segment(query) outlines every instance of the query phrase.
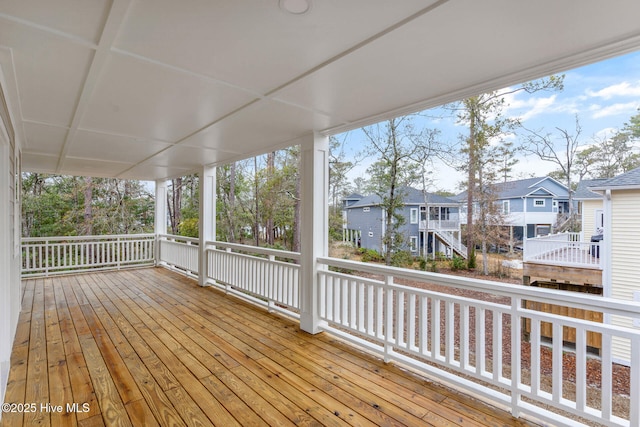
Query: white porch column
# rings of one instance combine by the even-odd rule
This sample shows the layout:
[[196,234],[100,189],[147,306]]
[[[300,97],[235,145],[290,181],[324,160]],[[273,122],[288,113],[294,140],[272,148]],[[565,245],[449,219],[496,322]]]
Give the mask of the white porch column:
[[200,173],[199,192],[199,264],[198,273],[200,286],[206,286],[207,282],[207,261],[206,242],[216,240],[216,168],[205,166]]
[[318,268],[317,257],[328,256],[328,160],[329,152],[328,137],[314,134],[304,139],[301,145],[301,258],[300,293],[301,303],[300,326],[303,331],[314,334],[320,332],[320,322],[318,308],[319,297],[318,292],[319,287],[317,275]]
[[167,180],[156,180],[155,185],[155,208],[154,229],[154,233],[156,237],[155,244],[155,262],[156,266],[161,263],[160,242],[159,235],[166,234],[167,232]]

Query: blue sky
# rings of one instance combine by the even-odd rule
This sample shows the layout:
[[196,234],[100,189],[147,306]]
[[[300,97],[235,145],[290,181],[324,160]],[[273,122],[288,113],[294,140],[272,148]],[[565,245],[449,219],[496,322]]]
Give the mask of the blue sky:
[[[580,139],[582,144],[587,145],[613,134],[625,124],[640,109],[640,52],[625,55],[565,72],[564,87],[563,92],[543,92],[532,94],[521,92],[507,97],[508,108],[504,111],[506,116],[519,117],[526,128],[537,130],[543,129],[543,133],[557,134],[556,127],[575,133],[575,118],[577,114],[582,130]],[[522,159],[515,167],[514,178],[528,177],[534,174],[539,177],[558,168],[551,164],[530,156]],[[434,180],[431,191],[443,189],[458,192],[458,183],[463,179],[461,174],[441,164],[437,164],[433,176]],[[439,129],[444,141],[455,142],[464,130],[453,117],[436,120],[423,120],[426,127]],[[337,136],[340,140],[344,139],[348,150],[355,152],[367,142],[361,131],[352,131]],[[364,160],[351,172],[351,178],[366,176],[366,168],[371,160]],[[430,116],[442,116],[441,108],[424,112]],[[505,137],[515,142],[519,141],[517,134]]]

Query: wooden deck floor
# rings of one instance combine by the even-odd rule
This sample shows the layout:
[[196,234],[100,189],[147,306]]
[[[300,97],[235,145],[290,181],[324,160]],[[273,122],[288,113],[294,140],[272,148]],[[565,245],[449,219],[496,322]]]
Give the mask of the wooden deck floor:
[[106,425],[164,426],[183,425],[198,426],[373,425],[496,426],[527,425],[503,412],[383,362],[333,338],[325,333],[312,336],[300,331],[296,323],[225,295],[211,288],[201,288],[192,280],[163,269],[149,268],[116,272],[87,274],[25,281],[23,308],[14,346],[6,401],[23,412],[3,413],[2,426],[67,425],[93,426]]

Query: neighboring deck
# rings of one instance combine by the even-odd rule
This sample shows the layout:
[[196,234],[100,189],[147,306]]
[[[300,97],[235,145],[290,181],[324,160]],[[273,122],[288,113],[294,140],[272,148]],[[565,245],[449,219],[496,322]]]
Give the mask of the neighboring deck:
[[[221,425],[384,425],[485,426],[528,425],[504,412],[379,360],[324,333],[313,336],[300,331],[297,323],[266,311],[210,288],[200,288],[195,281],[159,267],[117,272],[74,275],[43,279],[26,280],[23,306],[14,346],[6,402],[32,405],[36,412],[3,414],[1,426],[64,425]],[[74,403],[80,411],[67,413],[67,406]],[[52,412],[56,405],[62,405],[62,413]]]
[[600,257],[601,247],[599,242],[585,242],[580,240],[581,236],[577,233],[562,233],[527,240],[523,256],[524,264],[523,275],[525,279],[525,285],[530,280],[540,279],[571,283],[578,285],[602,286],[602,265]]

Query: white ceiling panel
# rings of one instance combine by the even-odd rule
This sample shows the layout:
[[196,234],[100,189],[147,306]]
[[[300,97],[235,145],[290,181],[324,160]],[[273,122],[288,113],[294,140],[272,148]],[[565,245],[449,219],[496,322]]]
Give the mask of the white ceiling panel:
[[65,39],[9,21],[5,21],[0,16],[0,45],[11,48],[22,109],[20,118],[62,126],[69,126],[77,104],[94,51],[86,47],[73,43],[69,43]]
[[24,146],[27,151],[34,150],[46,155],[58,156],[62,149],[68,130],[67,128],[52,126],[38,123],[26,122],[24,126],[25,134],[25,142]]
[[202,148],[182,146],[175,146],[158,154],[146,162],[152,165],[161,166],[171,166],[185,169],[196,170],[203,164],[212,164],[218,162],[224,153],[217,150],[213,150]]
[[140,162],[171,146],[171,144],[162,142],[145,140],[138,138],[119,136],[84,130],[79,130],[75,136],[73,145],[69,148],[68,156],[89,159],[123,162],[131,164]]
[[111,2],[107,0],[55,0],[55,7],[51,7],[52,0],[3,0],[1,10],[4,17],[21,22],[27,22],[36,27],[44,27],[63,35],[73,36],[91,43],[97,43],[100,36],[102,26],[107,16]]
[[413,0],[392,3],[387,0],[327,0],[313,1],[311,12],[300,16],[289,15],[278,7],[278,0],[233,0],[219,1],[203,0],[184,2],[169,0],[141,0],[132,4],[128,15],[114,47],[177,66],[187,65],[188,69],[261,93],[265,93],[296,77],[418,11],[435,1]]
[[165,141],[177,141],[255,98],[244,92],[220,84],[127,56],[116,54],[110,56],[100,77],[82,122],[83,127],[120,134]]
[[192,170],[184,168],[162,166],[147,164],[141,164],[118,175],[118,178],[125,179],[152,180],[148,177],[160,176],[166,178],[172,178],[186,175],[192,173]]
[[33,153],[26,150],[22,152],[22,167],[23,171],[28,171],[42,173],[56,173],[56,165],[57,167],[58,156],[50,156],[38,153]]
[[220,149],[232,153],[262,153],[268,151],[263,148],[285,143],[309,133],[309,129],[323,129],[334,123],[325,115],[271,100],[263,100],[250,106],[238,113],[185,140],[182,144],[192,146],[200,146]]
[[130,163],[115,162],[102,160],[84,159],[83,158],[67,157],[65,164],[65,168],[68,170],[70,175],[83,176],[108,177],[113,176],[113,171],[118,170],[118,173],[127,169],[130,167]]

